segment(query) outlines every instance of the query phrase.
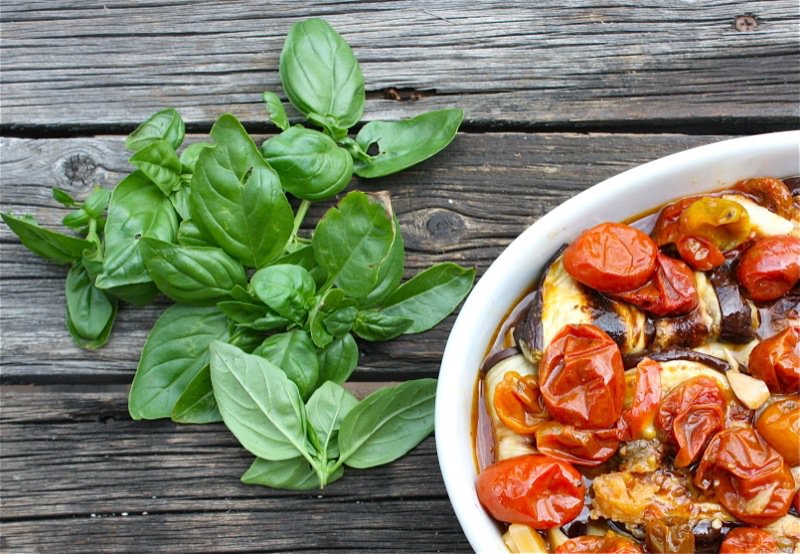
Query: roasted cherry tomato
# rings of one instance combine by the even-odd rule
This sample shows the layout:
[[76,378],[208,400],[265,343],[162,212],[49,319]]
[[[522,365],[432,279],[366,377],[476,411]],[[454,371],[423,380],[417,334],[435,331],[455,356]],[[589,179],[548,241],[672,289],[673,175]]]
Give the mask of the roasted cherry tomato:
[[756,199],[757,203],[785,218],[790,219],[794,217],[795,208],[793,198],[791,192],[784,182],[778,179],[769,177],[742,180],[733,187],[736,189],[752,195]]
[[791,326],[776,335],[762,341],[752,350],[749,359],[748,370],[751,375],[764,381],[772,392],[777,393],[790,394],[800,392],[800,326]]
[[659,252],[657,256],[657,267],[653,278],[642,287],[614,295],[615,297],[635,305],[647,312],[660,317],[681,315],[689,312],[697,307],[699,300],[692,271],[683,261],[677,260]]
[[749,214],[743,206],[736,202],[722,198],[707,196],[697,200],[687,207],[681,215],[679,225],[682,236],[699,238],[704,239],[716,247],[719,251],[724,252],[742,243],[750,234],[750,221]]
[[770,554],[780,552],[778,545],[773,535],[766,531],[756,528],[749,528],[740,527],[731,530],[727,535],[721,545],[719,550],[720,554]]
[[617,223],[603,223],[583,232],[564,252],[563,263],[566,270],[574,279],[596,290],[606,293],[616,293],[637,288],[645,284],[654,273],[657,249],[655,242],[643,232],[628,225]]
[[800,465],[800,396],[795,396],[777,400],[766,408],[761,414],[756,422],[756,428],[763,437],[784,459],[789,466]]
[[754,428],[731,428],[718,433],[710,442],[697,469],[694,479],[694,484],[704,491],[713,492],[718,502],[737,518],[751,525],[764,526],[787,514],[795,492],[795,484],[791,471],[779,453],[768,444]]
[[567,325],[559,332],[545,349],[539,370],[540,390],[548,411],[556,421],[583,429],[592,428],[597,429],[608,428],[615,424],[622,410],[625,389],[623,364],[618,346],[606,333],[597,327],[587,325]]
[[646,527],[646,543],[649,551],[656,554],[691,553],[695,552],[695,539],[692,528],[686,521],[673,521],[669,518],[655,518],[647,520]]
[[541,455],[525,455],[503,460],[484,469],[477,478],[477,491],[480,502],[495,519],[503,522],[525,524],[538,530],[562,525],[574,519],[583,510],[585,489],[582,477],[570,464]]
[[625,406],[621,415],[621,422],[623,440],[651,439],[655,438],[654,420],[658,411],[661,398],[661,367],[659,363],[645,357],[637,366],[634,381],[631,406]]
[[686,467],[697,459],[712,436],[724,427],[726,402],[722,392],[715,380],[705,376],[700,376],[685,381],[670,391],[662,400],[656,420],[656,426],[667,433],[670,440],[679,447],[673,463],[677,467]]
[[794,287],[800,280],[800,238],[788,235],[765,237],[755,242],[742,256],[737,267],[737,275],[740,283],[745,289],[748,296],[756,301],[770,301],[778,299]]
[[584,466],[596,466],[612,457],[620,445],[619,433],[617,429],[589,430],[577,430],[574,426],[551,422],[540,425],[536,432],[536,447],[540,452],[553,458]]
[[680,219],[682,214],[685,209],[701,197],[687,197],[665,206],[661,211],[651,234],[657,245],[661,246],[672,243],[676,243],[683,235],[680,226]]
[[639,554],[643,553],[642,548],[636,543],[631,540],[609,531],[603,536],[581,536],[570,539],[565,542],[555,550],[555,554],[564,553],[593,553],[616,554]]
[[688,236],[680,238],[676,244],[680,257],[690,266],[694,269],[700,271],[708,271],[724,263],[725,261],[725,256],[714,244],[703,238]]
[[533,434],[541,423],[548,419],[548,415],[542,401],[537,380],[533,375],[520,376],[516,371],[509,371],[504,376],[502,381],[497,385],[493,399],[495,411],[504,424],[516,433],[523,434]]

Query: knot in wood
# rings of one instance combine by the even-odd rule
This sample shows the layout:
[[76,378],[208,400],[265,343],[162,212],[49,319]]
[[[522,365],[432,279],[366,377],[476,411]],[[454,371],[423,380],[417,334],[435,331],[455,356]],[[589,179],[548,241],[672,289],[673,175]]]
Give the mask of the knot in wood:
[[463,218],[458,214],[454,212],[440,209],[430,211],[425,225],[432,238],[440,242],[446,242],[451,243],[456,241],[465,227]]
[[735,20],[735,27],[737,31],[742,32],[752,32],[758,28],[758,20],[754,15],[750,14],[742,14],[744,15],[737,16]]
[[91,157],[85,154],[75,154],[68,157],[63,163],[64,174],[70,183],[76,184],[89,185],[94,179],[95,171],[98,165]]

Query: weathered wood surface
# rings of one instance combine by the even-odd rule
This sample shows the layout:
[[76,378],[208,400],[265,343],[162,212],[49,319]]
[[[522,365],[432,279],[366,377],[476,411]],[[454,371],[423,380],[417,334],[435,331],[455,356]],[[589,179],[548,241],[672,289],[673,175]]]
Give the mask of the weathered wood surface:
[[[566,199],[593,184],[633,166],[686,148],[719,140],[718,136],[562,134],[461,134],[445,152],[418,167],[389,178],[356,184],[361,187],[390,190],[407,246],[407,277],[437,261],[451,260],[477,267],[480,275],[507,244],[536,219]],[[0,228],[0,306],[2,382],[10,383],[130,383],[145,336],[163,306],[121,309],[109,345],[93,353],[76,348],[64,327],[63,281],[67,270],[43,261],[23,248],[4,224]],[[0,169],[1,209],[34,214],[46,225],[57,226],[65,211],[52,200],[50,189],[55,184],[82,198],[96,182],[111,188],[129,168],[121,137],[38,140],[0,139],[3,154]],[[430,332],[385,343],[361,343],[363,353],[355,380],[387,380],[436,375],[453,316]],[[308,219],[316,222],[325,205],[314,207]]]
[[0,471],[0,495],[2,501],[0,550],[7,551],[43,552],[161,552],[324,551],[364,549],[391,552],[465,551],[469,550],[448,501],[438,469],[432,437],[395,464],[368,471],[349,470],[346,478],[319,491],[295,493],[245,485],[237,480],[253,459],[222,426],[180,426],[165,422],[130,422],[123,394],[27,392],[19,389],[2,393]]
[[[365,119],[394,118],[438,107],[455,106],[466,108],[468,126],[527,128],[580,125],[596,129],[617,126],[679,130],[683,126],[711,125],[746,133],[798,125],[800,45],[797,40],[798,7],[796,0],[756,0],[744,3],[727,0],[638,2],[542,1],[527,3],[453,0],[386,2],[274,2],[167,0],[110,2],[3,1],[1,54],[3,106],[0,122],[7,133],[65,133],[75,129],[130,129],[159,107],[177,106],[188,121],[205,127],[227,109],[249,122],[265,122],[260,96],[263,90],[279,90],[278,56],[289,25],[308,16],[325,17],[352,45],[363,66],[369,97]],[[400,88],[403,98],[422,96],[413,106],[385,98],[388,88]],[[752,13],[758,26],[749,26],[737,17]]]

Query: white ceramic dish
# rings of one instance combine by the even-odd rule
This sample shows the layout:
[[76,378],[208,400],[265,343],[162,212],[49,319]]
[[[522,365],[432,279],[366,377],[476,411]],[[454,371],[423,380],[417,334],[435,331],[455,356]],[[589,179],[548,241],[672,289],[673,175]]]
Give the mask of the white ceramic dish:
[[478,552],[507,552],[497,526],[479,504],[474,485],[477,474],[474,462],[471,429],[471,413],[477,372],[488,344],[503,315],[537,277],[545,263],[560,245],[571,241],[584,229],[604,221],[620,221],[682,196],[714,189],[751,177],[800,175],[800,130],[729,140],[691,149],[644,164],[599,183],[562,204],[537,221],[510,244],[484,274],[464,304],[451,332],[442,361],[437,392],[435,420],[436,440],[439,463],[449,497],[461,526],[471,545]]

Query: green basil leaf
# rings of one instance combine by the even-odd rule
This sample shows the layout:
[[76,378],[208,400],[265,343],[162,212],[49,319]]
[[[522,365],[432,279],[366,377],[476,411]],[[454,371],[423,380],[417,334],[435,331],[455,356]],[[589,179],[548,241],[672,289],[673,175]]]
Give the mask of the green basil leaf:
[[349,184],[352,176],[353,160],[347,151],[341,148],[328,136],[317,131],[298,126],[294,126],[263,143],[261,150],[264,157],[278,174],[283,188],[295,196],[310,201],[317,201],[329,198],[337,194]]
[[[262,485],[273,488],[303,491],[321,488],[319,477],[313,467],[302,456],[285,460],[275,461],[257,458],[246,472],[241,476],[241,481],[246,484]],[[339,467],[334,473],[328,476],[326,483],[331,483],[343,477],[343,468]]]
[[34,218],[29,216],[17,217],[7,213],[0,213],[3,220],[18,237],[23,245],[36,254],[48,260],[62,264],[69,264],[80,259],[84,250],[91,250],[95,248],[92,242],[75,237],[62,234],[40,227]]
[[313,246],[309,244],[292,251],[286,253],[275,260],[274,264],[288,264],[301,266],[311,274],[318,288],[323,286],[327,277],[327,273],[319,266],[314,255]]
[[268,360],[283,370],[290,380],[296,384],[302,398],[307,399],[313,391],[317,383],[319,372],[319,362],[316,350],[307,332],[297,329],[288,332],[274,335],[267,338],[253,353]]
[[129,159],[129,163],[135,166],[160,188],[162,192],[168,196],[180,185],[181,163],[172,146],[166,140],[160,140],[151,143],[139,150]]
[[452,263],[442,263],[429,268],[404,283],[387,298],[381,311],[384,315],[410,318],[414,323],[405,331],[406,334],[418,333],[432,328],[452,312],[470,291],[475,277],[475,269],[467,269]]
[[126,138],[126,148],[132,152],[136,152],[159,140],[164,140],[171,145],[175,151],[183,141],[185,130],[185,126],[183,121],[178,112],[173,109],[165,109],[154,114],[144,122]]
[[379,202],[372,202],[364,192],[354,191],[349,193],[337,206],[328,210],[317,225],[312,241],[315,256],[319,264],[329,275],[328,279],[352,298],[364,298],[379,284],[387,272],[387,263],[391,261],[391,255],[394,244],[400,234],[389,208]]
[[305,269],[299,266],[281,264],[270,266],[259,270],[252,276],[250,284],[251,289],[261,301],[278,314],[301,325],[305,320],[309,310],[313,304],[316,287],[312,277]]
[[328,23],[320,19],[309,19],[293,25],[286,38],[280,58],[280,75],[283,87],[291,103],[301,112],[337,136],[358,122],[363,112],[365,103],[364,80],[357,60],[348,44]]
[[430,158],[443,149],[453,140],[464,115],[463,110],[457,109],[444,109],[422,114],[412,118],[393,122],[373,121],[366,124],[358,133],[356,141],[363,151],[367,152],[372,145],[378,145],[378,154],[370,156],[369,160],[355,159],[354,171],[359,177],[370,178],[379,177],[395,173]]
[[182,167],[190,173],[193,173],[200,154],[204,149],[213,146],[211,143],[201,142],[190,144],[185,148],[179,157]]
[[184,246],[192,246],[203,247],[214,246],[203,234],[193,220],[189,219],[183,219],[180,223],[176,237],[177,243]]
[[326,381],[319,387],[309,399],[306,405],[307,420],[315,432],[321,447],[321,453],[325,453],[328,458],[338,458],[337,436],[343,419],[358,403],[356,397],[334,382]]
[[167,308],[157,320],[147,337],[130,391],[128,405],[129,413],[134,420],[170,417],[176,402],[192,379],[209,363],[209,344],[216,339],[227,340],[229,335],[227,318],[214,307],[196,307],[177,304]]
[[81,261],[77,261],[72,267],[67,275],[66,284],[67,327],[75,342],[83,348],[95,349],[100,347],[107,343],[117,311],[117,303],[116,298],[109,296],[103,291],[93,286],[91,278]]
[[320,355],[320,374],[318,384],[320,385],[327,381],[331,381],[338,384],[341,384],[347,381],[357,366],[359,356],[359,352],[357,344],[354,338],[349,333],[344,336],[330,343]]
[[90,218],[87,212],[82,207],[68,213],[62,220],[62,224],[66,227],[76,230],[83,230],[89,225]]
[[76,201],[69,193],[62,189],[57,187],[52,187],[52,195],[55,200],[66,207],[72,207],[76,205]]
[[110,289],[123,286],[147,283],[152,281],[145,267],[138,241],[145,236],[170,242],[174,241],[178,226],[178,218],[168,198],[164,196],[157,186],[139,171],[135,171],[122,180],[112,192],[105,229],[105,247],[103,263],[103,273],[97,277],[96,286],[103,289]]
[[278,315],[262,304],[233,300],[235,301],[221,301],[217,305],[221,311],[239,326],[260,331],[268,331],[287,328],[292,322],[290,320]]
[[[349,331],[355,318],[354,309],[357,314],[354,301],[346,296],[341,289],[332,288],[325,292],[316,302],[309,315],[309,327],[312,339],[319,348],[324,348],[336,338],[341,337]],[[353,319],[347,329],[343,329],[352,314]],[[336,313],[336,317],[331,317]],[[331,318],[330,323],[327,318]]]
[[263,333],[244,328],[236,327],[232,332],[231,336],[228,343],[239,348],[246,353],[251,353],[262,343],[264,338]]
[[213,247],[181,246],[150,238],[142,238],[139,243],[145,265],[153,280],[161,291],[170,298],[178,302],[197,305],[209,305],[229,297],[231,289],[236,285],[245,286],[247,282],[244,267],[236,260],[227,255],[223,250]]
[[155,284],[151,282],[117,286],[103,289],[108,293],[128,303],[139,306],[144,306],[151,303],[159,291]]
[[279,367],[261,357],[247,354],[233,346],[217,341],[211,344],[211,374],[214,393],[223,420],[228,428],[245,448],[258,457],[270,460],[286,460],[302,455],[307,458],[306,439],[306,422],[304,406],[296,386]]
[[83,210],[92,218],[100,218],[108,207],[111,195],[111,190],[110,190],[95,186],[91,193],[87,196],[82,205]]
[[181,187],[169,194],[169,198],[175,210],[183,221],[187,220],[191,218],[189,199],[191,189],[187,187]]
[[332,313],[324,318],[323,323],[327,331],[335,338],[340,338],[349,332],[353,327],[358,314],[358,309],[354,306],[347,306],[336,310]]
[[405,250],[404,245],[404,240],[399,230],[399,223],[395,216],[394,225],[396,230],[395,239],[378,275],[378,283],[368,295],[359,301],[359,306],[364,308],[374,306],[379,304],[397,288],[401,281],[404,273]]
[[252,140],[235,117],[227,114],[220,117],[210,132],[216,145],[201,152],[192,179],[190,202],[192,219],[205,235],[212,238],[223,249],[249,266],[262,267],[280,255],[291,235],[294,215],[281,187],[277,176],[260,154]]
[[377,310],[366,310],[358,313],[353,328],[354,333],[361,338],[370,341],[385,341],[390,340],[404,333],[413,324],[413,320],[407,317],[390,315]]
[[420,379],[406,382],[399,385],[378,390],[365,398],[349,412],[342,422],[339,434],[340,459],[348,466],[356,468],[368,468],[392,462],[412,449],[433,431],[436,379]]
[[274,92],[264,92],[262,97],[266,108],[267,114],[271,121],[281,130],[286,130],[289,126],[288,116],[279,97]]
[[179,423],[202,424],[218,422],[222,421],[213,392],[210,374],[210,368],[207,364],[188,384],[177,400],[173,408],[171,416],[172,421]]

